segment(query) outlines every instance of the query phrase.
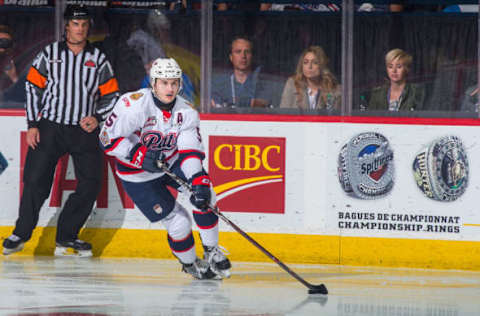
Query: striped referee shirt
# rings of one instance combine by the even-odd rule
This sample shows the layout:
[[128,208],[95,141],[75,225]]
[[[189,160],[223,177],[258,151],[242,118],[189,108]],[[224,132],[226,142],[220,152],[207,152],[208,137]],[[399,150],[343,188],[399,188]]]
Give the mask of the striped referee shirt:
[[68,47],[65,41],[48,44],[36,57],[27,75],[26,88],[26,109],[29,128],[38,126],[38,122],[43,118],[64,125],[79,125],[81,118],[88,116],[95,116],[99,122],[104,121],[114,106],[119,94],[118,83],[113,74],[113,70],[104,53],[88,42],[82,51],[75,56]]

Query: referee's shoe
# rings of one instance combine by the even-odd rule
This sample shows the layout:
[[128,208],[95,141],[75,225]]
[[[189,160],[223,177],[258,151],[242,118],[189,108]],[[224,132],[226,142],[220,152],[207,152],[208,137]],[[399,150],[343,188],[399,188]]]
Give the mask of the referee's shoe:
[[58,257],[92,257],[92,247],[90,243],[77,239],[73,241],[56,242],[56,247],[54,255]]
[[3,242],[3,254],[5,255],[9,255],[13,253],[18,252],[22,250],[24,246],[24,241],[19,237],[13,234],[6,238]]

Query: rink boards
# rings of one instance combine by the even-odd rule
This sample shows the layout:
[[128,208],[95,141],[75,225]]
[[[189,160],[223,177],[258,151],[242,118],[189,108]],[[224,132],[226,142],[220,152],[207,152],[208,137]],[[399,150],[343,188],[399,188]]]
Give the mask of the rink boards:
[[[212,177],[220,208],[226,216],[284,262],[424,267],[480,270],[480,218],[476,207],[480,190],[478,121],[471,119],[442,120],[387,118],[359,118],[250,115],[202,115],[201,131],[207,157],[204,163]],[[171,258],[165,232],[159,223],[150,224],[133,205],[115,178],[111,163],[107,161],[104,188],[81,236],[94,244],[95,254],[101,256]],[[9,235],[16,219],[21,188],[22,164],[26,151],[24,136],[26,125],[22,112],[0,112],[0,132],[4,135],[0,148],[9,165],[0,176],[0,232],[3,239]],[[53,190],[42,210],[39,225],[22,254],[51,254],[53,249],[55,225],[60,207],[76,183],[70,159],[65,157],[57,168]],[[220,222],[220,243],[228,249],[232,260],[253,261],[269,261],[263,254],[225,223]],[[181,194],[178,198],[190,209],[187,199]]]

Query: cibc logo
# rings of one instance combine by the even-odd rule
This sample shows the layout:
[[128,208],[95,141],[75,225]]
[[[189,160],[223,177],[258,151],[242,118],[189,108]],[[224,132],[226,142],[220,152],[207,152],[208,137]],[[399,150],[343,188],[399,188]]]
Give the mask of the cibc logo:
[[213,182],[215,191],[217,195],[217,203],[222,211],[241,212],[276,213],[284,213],[285,199],[285,138],[266,137],[209,136],[209,173]]

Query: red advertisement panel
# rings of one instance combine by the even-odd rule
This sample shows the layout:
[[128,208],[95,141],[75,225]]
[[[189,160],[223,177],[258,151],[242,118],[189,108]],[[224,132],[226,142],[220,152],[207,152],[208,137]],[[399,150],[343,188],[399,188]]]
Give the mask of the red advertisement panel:
[[222,211],[237,212],[280,213],[284,213],[285,199],[285,138],[266,137],[209,136],[209,173],[213,181],[219,207]]

